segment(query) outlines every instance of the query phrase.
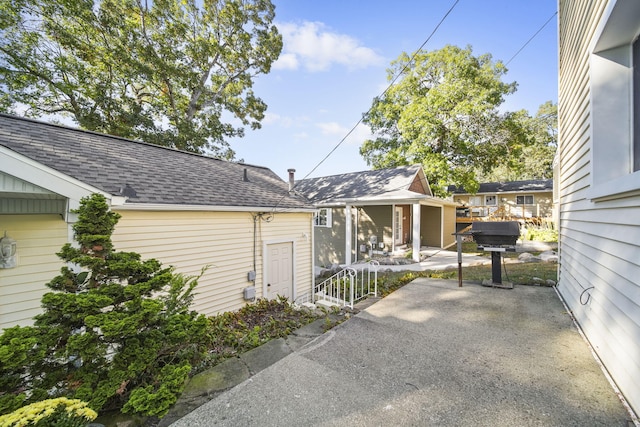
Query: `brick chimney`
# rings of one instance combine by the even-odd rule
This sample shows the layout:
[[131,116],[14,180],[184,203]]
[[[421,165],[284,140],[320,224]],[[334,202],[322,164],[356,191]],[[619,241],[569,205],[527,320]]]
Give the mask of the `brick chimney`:
[[295,172],[296,170],[292,168],[291,168],[287,170],[289,174],[289,192],[291,193],[293,190],[295,183]]

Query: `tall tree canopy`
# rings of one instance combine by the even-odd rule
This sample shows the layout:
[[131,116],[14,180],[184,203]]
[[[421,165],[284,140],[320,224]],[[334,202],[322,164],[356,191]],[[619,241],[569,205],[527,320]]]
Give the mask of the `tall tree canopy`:
[[[243,126],[259,127],[267,106],[252,90],[254,76],[268,72],[282,50],[282,39],[273,23],[275,7],[269,0],[0,0],[0,109],[10,112],[26,109],[25,116],[68,115],[82,128],[197,152],[204,152],[231,159],[235,155],[224,138],[243,135]],[[229,112],[243,124],[237,127],[223,120],[224,112]]]
[[401,54],[388,71],[389,80],[400,74],[399,80],[380,97],[374,99],[372,107],[364,116],[363,121],[370,126],[376,138],[364,142],[360,150],[367,163],[375,168],[421,163],[435,193],[443,196],[447,185],[454,184],[473,192],[478,189],[477,171],[489,171],[510,155],[511,150],[520,150],[528,144],[526,131],[522,126],[521,113],[501,113],[498,109],[507,94],[515,92],[516,84],[503,82],[501,78],[507,71],[501,61],[494,62],[489,54],[474,56],[471,47],[462,48],[448,45],[441,49],[428,52],[419,51],[415,55]]
[[483,182],[524,180],[531,179],[548,179],[553,178],[553,162],[557,147],[557,104],[549,101],[540,106],[535,116],[531,116],[524,110],[517,113],[520,124],[528,136],[528,144],[511,150],[507,159],[488,173],[478,172],[478,176]]

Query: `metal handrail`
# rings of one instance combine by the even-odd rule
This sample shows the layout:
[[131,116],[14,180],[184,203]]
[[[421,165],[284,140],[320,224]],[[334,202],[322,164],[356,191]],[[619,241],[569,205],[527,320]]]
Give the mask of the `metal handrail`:
[[[319,300],[325,300],[341,306],[353,308],[355,302],[363,299],[370,295],[377,296],[377,283],[379,262],[372,259],[367,267],[357,271],[352,268],[346,268],[342,270],[318,284],[314,286],[311,296],[311,301],[314,303]],[[303,295],[296,299],[296,302],[308,301],[308,295]]]

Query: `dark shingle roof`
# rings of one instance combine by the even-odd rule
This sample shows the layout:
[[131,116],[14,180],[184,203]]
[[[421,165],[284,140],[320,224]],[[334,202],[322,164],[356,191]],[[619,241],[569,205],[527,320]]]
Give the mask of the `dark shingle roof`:
[[356,172],[324,177],[305,179],[297,182],[295,186],[296,191],[306,196],[311,202],[318,203],[331,200],[354,199],[385,195],[383,194],[408,190],[420,169],[420,164],[393,168]]
[[[112,136],[0,114],[0,145],[58,171],[110,194],[130,196],[129,203],[244,207],[256,207],[292,209],[312,207],[303,198],[289,196],[287,184],[268,168],[225,161],[213,158]],[[246,171],[248,181],[243,180]]]
[[[540,180],[527,180],[504,182],[497,182],[481,183],[478,192],[475,194],[484,193],[493,193],[516,192],[547,191],[553,191],[553,179],[542,179]],[[455,186],[449,186],[448,191],[455,194],[468,194],[463,187],[458,188]]]

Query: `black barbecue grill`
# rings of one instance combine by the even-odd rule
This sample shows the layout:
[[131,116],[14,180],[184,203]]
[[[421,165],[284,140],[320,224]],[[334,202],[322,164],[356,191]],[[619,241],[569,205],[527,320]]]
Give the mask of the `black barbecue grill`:
[[519,223],[516,221],[478,221],[473,223],[470,232],[478,246],[478,250],[491,251],[492,255],[492,284],[502,285],[501,270],[501,253],[507,251],[514,252],[516,249],[516,243],[520,233]]

